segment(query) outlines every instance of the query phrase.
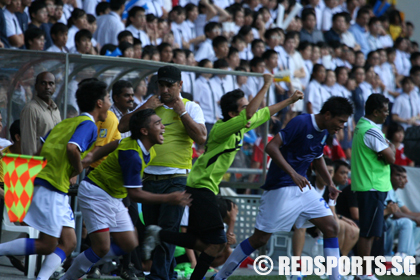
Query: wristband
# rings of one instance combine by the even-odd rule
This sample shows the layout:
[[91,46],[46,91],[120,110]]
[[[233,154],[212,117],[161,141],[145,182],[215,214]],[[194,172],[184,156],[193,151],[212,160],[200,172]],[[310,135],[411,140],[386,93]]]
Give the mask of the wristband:
[[189,112],[185,111],[180,115],[180,119],[181,118],[186,114]]

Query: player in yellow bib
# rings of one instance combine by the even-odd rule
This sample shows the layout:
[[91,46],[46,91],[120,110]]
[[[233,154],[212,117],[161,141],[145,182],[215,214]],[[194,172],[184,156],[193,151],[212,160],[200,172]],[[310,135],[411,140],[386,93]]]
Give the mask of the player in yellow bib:
[[[132,201],[146,203],[166,203],[186,206],[190,201],[189,196],[180,191],[167,194],[154,194],[142,190],[142,175],[144,169],[156,155],[153,145],[163,143],[163,135],[165,128],[160,117],[151,109],[137,111],[130,119],[130,128],[131,136],[119,141],[118,147],[96,168],[83,180],[79,187],[78,197],[85,224],[93,246],[82,253],[74,260],[72,265],[61,280],[78,279],[90,270],[93,265],[101,260],[123,255],[131,251],[138,246],[138,239],[135,233],[133,224],[127,210],[121,200],[128,195]],[[101,149],[98,149],[91,160],[102,157]],[[101,148],[105,150],[115,144],[114,142]],[[110,241],[113,236],[113,242]]]

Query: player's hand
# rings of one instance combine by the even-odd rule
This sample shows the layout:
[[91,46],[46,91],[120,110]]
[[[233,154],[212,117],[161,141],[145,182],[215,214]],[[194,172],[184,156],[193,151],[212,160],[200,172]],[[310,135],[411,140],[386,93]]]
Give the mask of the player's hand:
[[307,179],[304,177],[295,172],[291,177],[294,183],[299,187],[301,191],[303,191],[303,187],[304,189],[307,185],[311,190],[311,186]]
[[236,244],[237,243],[236,236],[234,233],[228,233],[230,232],[226,233],[227,240],[227,244],[230,245]]
[[330,199],[334,200],[335,202],[339,194],[340,193],[342,192],[338,190],[334,184],[331,184],[329,187],[329,193],[330,191],[329,195]]
[[275,77],[271,74],[265,73],[267,74],[263,74],[264,84],[264,85],[268,85],[268,86],[272,84],[274,78]]
[[169,204],[175,205],[186,206],[190,206],[192,200],[191,195],[192,194],[189,194],[184,191],[182,192],[175,192],[171,193],[168,195],[169,199]]
[[304,98],[304,93],[298,90],[296,90],[290,98],[294,104],[296,102],[299,100]]
[[88,152],[84,158],[83,157],[82,164],[83,168],[88,168],[93,162],[93,154],[94,153],[90,152],[89,153]]
[[176,98],[175,102],[173,106],[173,110],[179,115],[180,115],[186,111],[185,108],[185,106],[181,98],[179,96],[177,97]]
[[158,107],[163,106],[163,104],[160,100],[159,96],[157,95],[153,95],[147,100],[145,104],[148,107],[146,108],[155,109]]
[[351,225],[351,226],[358,227],[356,223],[352,220],[345,217],[342,217],[342,220],[347,223]]
[[73,176],[75,177],[70,178],[70,185],[73,186],[77,183],[77,176]]

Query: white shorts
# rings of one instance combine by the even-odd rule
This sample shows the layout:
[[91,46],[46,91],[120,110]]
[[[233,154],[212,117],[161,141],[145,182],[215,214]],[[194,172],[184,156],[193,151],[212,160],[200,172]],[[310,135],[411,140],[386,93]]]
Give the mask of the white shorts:
[[45,234],[58,238],[61,237],[62,227],[68,227],[75,228],[74,216],[69,203],[69,199],[68,195],[62,194],[42,186],[35,186],[33,198],[29,209],[24,219],[25,223]]
[[325,201],[314,188],[304,187],[303,192],[296,186],[290,186],[268,191],[265,191],[262,196],[260,202],[259,212],[257,216],[255,228],[264,232],[271,233],[282,231],[290,231],[295,223],[297,228],[306,228],[314,226],[307,220],[333,215],[329,207]]
[[115,198],[111,196],[101,188],[84,180],[79,184],[78,195],[79,203],[84,221],[89,234],[96,231],[109,228],[109,232],[119,232],[134,231],[134,227],[127,209],[122,202],[122,199]]

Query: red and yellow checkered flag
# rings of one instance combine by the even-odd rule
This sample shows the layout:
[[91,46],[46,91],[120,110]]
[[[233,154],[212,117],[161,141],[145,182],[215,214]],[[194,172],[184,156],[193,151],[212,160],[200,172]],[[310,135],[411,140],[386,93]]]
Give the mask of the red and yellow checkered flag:
[[38,173],[46,166],[47,162],[45,158],[36,156],[21,155],[8,153],[2,158],[4,174],[5,202],[9,218],[11,222],[22,222],[28,210],[32,200],[34,188],[33,182]]

